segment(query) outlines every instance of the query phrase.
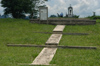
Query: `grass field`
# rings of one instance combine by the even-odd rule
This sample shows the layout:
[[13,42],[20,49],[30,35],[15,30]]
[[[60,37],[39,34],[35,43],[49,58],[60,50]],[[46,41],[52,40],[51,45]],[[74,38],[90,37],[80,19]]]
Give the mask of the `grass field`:
[[[73,46],[96,46],[97,48],[97,50],[93,50],[77,49],[58,49],[56,54],[54,58],[51,63],[52,64],[57,64],[54,66],[100,66],[100,23],[95,24],[97,25],[87,25],[85,26],[79,25],[69,26],[68,24],[64,30],[64,32],[71,33],[89,33],[89,35],[63,35],[63,36],[60,42],[60,45]],[[97,20],[97,22],[100,22],[100,20]]]
[[[33,33],[34,31],[41,32],[52,32],[55,26],[53,25],[34,24],[29,23],[29,21],[28,20],[16,19],[0,19],[0,66],[19,66],[18,63],[31,63],[40,52],[42,49],[43,48],[39,48],[31,47],[32,48],[26,47],[8,47],[5,45],[9,43],[12,44],[34,44],[41,45],[45,44],[45,43],[50,36],[52,34],[47,34]],[[79,35],[81,36],[75,35],[63,35],[62,39],[61,40],[59,45],[77,46],[96,46],[97,48],[97,50],[93,50],[77,49],[58,49],[56,54],[51,62],[52,65],[50,66],[100,66],[100,43],[100,23],[95,24],[97,25],[88,25],[84,26],[80,25],[66,25],[66,29],[65,27],[64,32],[71,33],[89,33],[89,35]],[[97,20],[97,22],[100,22],[100,20]]]
[[40,52],[43,49],[41,48],[36,48],[32,47],[32,48],[27,47],[29,48],[19,47],[8,47],[5,45],[9,43],[12,44],[35,44],[39,45],[43,44],[41,45],[45,44],[45,43],[50,36],[50,34],[47,34],[33,33],[35,31],[39,32],[37,31],[48,32],[52,32],[52,30],[53,30],[55,26],[49,25],[45,25],[33,24],[29,23],[29,21],[28,20],[16,19],[0,19],[0,66],[19,66],[16,64],[21,63],[31,63]]

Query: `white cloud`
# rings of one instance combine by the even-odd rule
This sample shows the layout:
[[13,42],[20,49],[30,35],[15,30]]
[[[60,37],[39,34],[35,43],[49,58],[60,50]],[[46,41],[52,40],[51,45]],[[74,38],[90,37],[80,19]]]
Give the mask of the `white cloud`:
[[68,13],[68,8],[70,5],[71,4],[74,10],[74,14],[79,15],[81,16],[79,17],[90,16],[88,15],[93,15],[94,10],[96,12],[97,12],[98,15],[100,15],[99,11],[100,13],[100,3],[99,5],[100,0],[49,0],[46,4],[48,7],[49,5],[49,15],[54,14],[55,14],[63,12],[64,14]]
[[97,9],[96,11],[96,15],[100,15],[100,9]]

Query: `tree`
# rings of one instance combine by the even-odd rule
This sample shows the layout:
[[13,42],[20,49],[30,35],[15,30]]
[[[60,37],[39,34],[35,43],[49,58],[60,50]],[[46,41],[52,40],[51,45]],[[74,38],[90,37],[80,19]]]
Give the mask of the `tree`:
[[58,17],[56,15],[52,15],[49,17]]
[[38,11],[38,8],[40,4],[45,3],[43,2],[48,0],[3,0],[1,1],[2,7],[6,8],[4,10],[4,14],[10,14],[14,17],[12,18],[24,18],[26,13],[30,14],[31,16],[31,17],[36,15]]
[[10,14],[14,17],[12,18],[24,18],[25,17],[25,13],[29,13],[31,9],[32,1],[30,0],[3,0],[1,1],[2,7],[6,8],[4,10],[4,14],[7,14],[5,15]]
[[38,5],[40,1],[38,0],[31,0],[32,2],[30,13],[30,18],[34,18],[37,14],[38,10],[37,7],[38,9],[37,5],[37,3]]
[[49,1],[47,0],[31,0],[32,2],[30,13],[30,18],[36,18],[39,10],[40,5],[41,6],[45,7],[47,5],[44,5],[45,1]]

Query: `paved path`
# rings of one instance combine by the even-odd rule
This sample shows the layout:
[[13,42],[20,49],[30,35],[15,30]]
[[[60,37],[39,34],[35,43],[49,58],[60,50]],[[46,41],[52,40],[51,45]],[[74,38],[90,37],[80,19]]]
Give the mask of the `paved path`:
[[52,59],[54,55],[56,52],[57,48],[44,48],[36,58],[33,62],[32,64],[35,65],[49,65],[49,63]]
[[[56,52],[57,48],[43,48],[43,49],[40,53],[35,59],[33,62],[33,63],[30,64],[34,65],[49,65],[50,62],[53,58]],[[53,33],[55,34],[52,34],[45,44],[47,45],[51,45],[49,46],[54,45],[58,45],[62,36],[62,34],[61,34],[63,31],[65,27],[65,25],[58,25],[54,28]]]
[[58,25],[54,28],[53,33],[56,34],[62,34],[63,31],[65,27],[65,25]]
[[62,34],[52,34],[45,44],[48,45],[58,45],[62,36]]

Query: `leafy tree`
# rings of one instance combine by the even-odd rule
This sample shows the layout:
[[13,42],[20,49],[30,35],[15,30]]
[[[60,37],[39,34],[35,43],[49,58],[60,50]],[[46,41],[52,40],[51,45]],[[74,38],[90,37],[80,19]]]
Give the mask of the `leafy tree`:
[[77,15],[72,16],[75,18],[79,18],[79,16]]
[[10,14],[14,17],[12,18],[24,18],[25,17],[25,13],[28,13],[31,9],[31,4],[32,4],[31,0],[3,0],[1,1],[2,7],[6,8],[4,10],[4,14]]
[[12,18],[24,18],[26,13],[29,14],[30,14],[31,17],[36,16],[38,11],[38,8],[40,4],[45,3],[43,2],[48,0],[3,0],[1,1],[2,7],[6,8],[4,10],[4,14],[10,14],[14,17]]
[[[30,18],[36,18],[39,10],[39,8],[41,6],[45,7],[46,5],[43,5],[43,3],[45,3],[45,1],[48,1],[48,0],[31,0],[32,1],[31,10],[30,10]],[[42,5],[41,5],[42,4]]]
[[58,17],[56,15],[52,15],[49,17]]
[[38,8],[37,3],[38,5],[40,1],[38,0],[31,0],[32,2],[30,13],[30,18],[33,18],[37,16]]

